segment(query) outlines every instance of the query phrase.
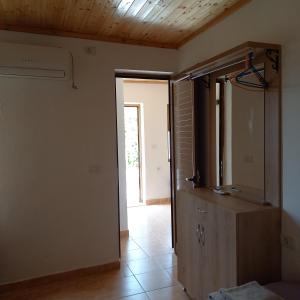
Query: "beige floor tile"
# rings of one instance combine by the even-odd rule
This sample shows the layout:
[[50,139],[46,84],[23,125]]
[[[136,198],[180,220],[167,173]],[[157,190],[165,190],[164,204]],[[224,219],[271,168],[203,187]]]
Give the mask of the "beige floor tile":
[[133,250],[127,251],[123,254],[122,259],[122,261],[129,261],[133,260],[144,259],[150,257],[141,249],[137,249]]
[[[125,277],[118,280],[108,280],[104,283],[102,282],[99,289],[95,294],[95,290],[93,294],[93,295],[97,296],[100,299],[116,299],[141,293],[145,292],[144,291],[141,286],[137,280],[134,276],[129,276],[131,277]],[[89,299],[87,298],[81,298],[84,299]]]
[[174,251],[172,247],[165,246],[163,245],[159,245],[161,246],[152,247],[154,246],[147,247],[143,247],[144,252],[150,257],[162,255],[167,254],[175,252]]
[[165,270],[169,275],[169,276],[175,280],[177,280],[178,276],[177,275],[177,266],[173,266],[175,267],[167,268]]
[[126,251],[137,250],[135,249],[140,249],[139,245],[132,239],[126,238],[122,238],[121,241],[121,249],[124,254]]
[[169,268],[177,265],[177,256],[173,253],[167,253],[169,254],[164,254],[152,257],[162,268]]
[[121,276],[127,277],[128,276],[132,276],[133,274],[130,269],[128,265],[123,263],[122,263],[120,267],[120,272]]
[[129,300],[149,300],[149,298],[146,293],[141,293],[143,294],[139,294],[123,298],[120,299]]
[[172,286],[177,284],[177,282],[170,277],[166,271],[162,270],[156,270],[146,273],[140,274],[135,276],[145,291],[151,291],[153,290],[162,288]]
[[99,276],[94,274],[71,280],[65,280],[44,284],[28,289],[24,288],[21,290],[10,293],[0,294],[0,299],[11,300],[67,300],[83,300],[118,299],[122,297],[143,293],[144,291],[138,281],[134,276],[125,277],[121,277],[117,275],[106,274]]
[[160,270],[161,269],[157,263],[152,259],[148,258],[144,259],[131,261],[128,262],[128,266],[132,273],[136,275],[145,273],[156,270]]
[[182,289],[178,286],[175,286],[171,287],[155,290],[147,293],[150,299],[153,300],[188,300],[190,299]]

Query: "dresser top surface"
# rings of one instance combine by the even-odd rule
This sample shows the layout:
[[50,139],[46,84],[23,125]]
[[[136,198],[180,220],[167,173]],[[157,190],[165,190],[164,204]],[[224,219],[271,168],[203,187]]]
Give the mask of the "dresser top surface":
[[180,191],[184,193],[188,193],[208,202],[218,205],[224,208],[232,211],[236,213],[250,212],[255,211],[260,211],[274,209],[280,209],[275,207],[267,205],[258,204],[252,203],[246,200],[242,199],[229,195],[220,195],[207,188],[195,188],[197,189],[186,191]]

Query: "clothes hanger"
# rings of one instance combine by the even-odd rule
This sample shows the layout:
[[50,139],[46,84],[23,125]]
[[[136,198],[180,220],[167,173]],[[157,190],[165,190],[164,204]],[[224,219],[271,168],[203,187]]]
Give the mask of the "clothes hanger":
[[[235,76],[235,80],[238,84],[243,85],[249,87],[256,88],[260,88],[264,89],[268,87],[268,83],[265,79],[259,72],[265,69],[256,69],[254,65],[252,64],[253,58],[253,53],[249,53],[249,56],[247,61],[246,62],[246,69]],[[250,82],[242,79],[244,77],[249,75],[250,74],[254,74],[256,77],[259,83]]]

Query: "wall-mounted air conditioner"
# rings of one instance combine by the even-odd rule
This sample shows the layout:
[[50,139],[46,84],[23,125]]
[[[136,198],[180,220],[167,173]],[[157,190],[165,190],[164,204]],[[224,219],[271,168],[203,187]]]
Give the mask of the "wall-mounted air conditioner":
[[0,76],[11,77],[36,78],[41,79],[71,80],[73,76],[73,58],[70,52],[63,48],[47,47],[31,45],[7,43],[0,43]]

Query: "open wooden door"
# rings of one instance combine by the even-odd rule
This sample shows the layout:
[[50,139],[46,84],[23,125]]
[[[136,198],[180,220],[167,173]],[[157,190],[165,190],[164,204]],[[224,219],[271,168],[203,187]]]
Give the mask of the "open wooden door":
[[172,82],[171,107],[170,106],[171,114],[170,113],[171,119],[172,134],[171,153],[172,185],[172,205],[173,243],[176,253],[177,232],[176,225],[176,221],[181,213],[176,211],[176,192],[179,190],[188,190],[192,189],[197,180],[194,168],[194,155],[193,151],[194,147],[194,80],[183,80],[176,82]]
[[171,104],[171,111],[172,142],[171,177],[172,181],[171,185],[172,189],[172,211],[173,243],[176,252],[177,232],[177,221],[182,218],[184,219],[183,212],[176,210],[176,193],[181,190],[186,191],[199,187],[208,186],[210,183],[210,169],[209,165],[212,158],[210,154],[211,150],[210,143],[211,135],[209,135],[211,119],[210,116],[210,93],[209,76],[204,76],[193,80],[183,80],[172,83]]

